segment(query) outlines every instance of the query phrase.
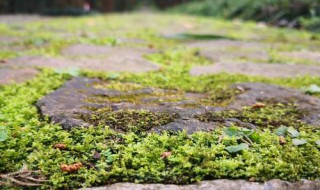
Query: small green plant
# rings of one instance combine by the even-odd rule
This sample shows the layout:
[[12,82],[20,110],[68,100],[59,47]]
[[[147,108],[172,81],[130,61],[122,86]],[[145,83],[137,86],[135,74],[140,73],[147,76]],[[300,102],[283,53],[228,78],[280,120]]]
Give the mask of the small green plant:
[[0,126],[0,142],[2,142],[6,140],[7,138],[8,140],[8,132],[7,127],[3,126]]

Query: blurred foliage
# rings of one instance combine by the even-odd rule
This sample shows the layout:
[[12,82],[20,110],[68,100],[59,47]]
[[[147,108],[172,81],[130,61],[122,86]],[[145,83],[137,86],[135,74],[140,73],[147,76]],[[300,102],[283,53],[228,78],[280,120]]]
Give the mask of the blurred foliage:
[[195,1],[172,8],[171,11],[205,16],[216,16],[230,19],[237,18],[248,20],[253,20],[266,22],[273,25],[299,28],[299,27],[311,30],[320,30],[320,0],[258,0],[260,1],[252,0],[203,0],[201,1]]

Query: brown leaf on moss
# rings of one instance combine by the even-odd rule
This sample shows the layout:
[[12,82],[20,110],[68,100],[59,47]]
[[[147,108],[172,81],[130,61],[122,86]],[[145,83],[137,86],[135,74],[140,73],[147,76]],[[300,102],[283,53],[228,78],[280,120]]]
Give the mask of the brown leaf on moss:
[[257,109],[266,107],[266,104],[259,102],[256,103],[251,106],[253,109]]
[[65,164],[61,164],[60,167],[60,169],[65,172],[72,173],[78,171],[83,166],[82,163],[76,163],[74,164],[69,165]]
[[161,155],[162,160],[163,159],[168,157],[172,155],[172,152],[168,151],[167,152],[163,152]]
[[57,144],[56,144],[52,147],[55,149],[65,150],[67,147],[64,143],[59,143]]
[[282,146],[283,145],[287,143],[284,137],[285,136],[280,136],[279,138],[279,142]]

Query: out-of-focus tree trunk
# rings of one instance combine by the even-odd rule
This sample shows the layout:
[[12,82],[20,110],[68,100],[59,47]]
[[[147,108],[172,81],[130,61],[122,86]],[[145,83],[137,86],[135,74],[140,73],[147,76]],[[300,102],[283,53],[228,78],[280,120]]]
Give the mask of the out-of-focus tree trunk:
[[114,10],[114,0],[102,0],[102,5],[101,10],[104,12],[110,12]]

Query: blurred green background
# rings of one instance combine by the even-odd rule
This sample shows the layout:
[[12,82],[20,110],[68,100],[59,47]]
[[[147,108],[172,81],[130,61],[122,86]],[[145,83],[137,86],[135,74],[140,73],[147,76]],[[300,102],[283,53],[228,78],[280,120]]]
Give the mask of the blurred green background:
[[264,22],[271,25],[282,27],[299,28],[306,29],[311,31],[320,32],[320,0],[27,0],[0,0],[0,13],[4,14],[21,13],[37,13],[49,15],[79,15],[96,13],[115,12],[140,10],[163,11],[174,13],[190,14],[194,15],[219,17],[229,19],[235,19],[252,20],[260,22]]

